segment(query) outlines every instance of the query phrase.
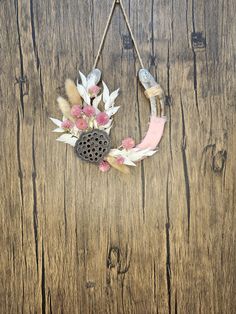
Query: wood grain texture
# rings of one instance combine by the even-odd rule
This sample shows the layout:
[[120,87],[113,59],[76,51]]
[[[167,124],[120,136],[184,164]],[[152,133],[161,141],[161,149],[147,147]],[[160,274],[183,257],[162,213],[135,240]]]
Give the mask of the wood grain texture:
[[[1,151],[0,160],[1,172],[0,189],[1,193],[0,214],[0,313],[127,313],[234,314],[236,308],[235,185],[236,167],[235,116],[236,4],[235,0],[178,0],[124,1],[145,64],[158,79],[166,91],[168,124],[158,154],[144,161],[127,177],[115,171],[103,175],[92,165],[82,163],[75,157],[73,149],[55,141],[49,117],[59,115],[55,97],[64,93],[64,82],[67,77],[76,79],[79,69],[86,73],[90,71],[111,5],[111,0],[66,1],[46,0],[0,0],[0,117]],[[138,141],[144,134],[147,127],[149,108],[136,76],[139,65],[134,51],[127,42],[129,34],[120,10],[116,8],[99,65],[103,72],[103,77],[112,89],[120,86],[122,93],[118,100],[121,106],[112,135],[113,143],[119,144],[123,137],[130,135]]]

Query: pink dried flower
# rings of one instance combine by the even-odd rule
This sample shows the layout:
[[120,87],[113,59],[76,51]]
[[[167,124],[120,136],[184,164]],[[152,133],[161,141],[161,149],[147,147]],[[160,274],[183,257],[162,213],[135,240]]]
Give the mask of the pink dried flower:
[[82,110],[80,106],[81,105],[74,105],[71,109],[71,115],[78,118],[81,116]]
[[132,138],[128,137],[130,138],[125,138],[122,142],[122,146],[123,148],[128,150],[133,148],[135,146],[135,142]]
[[91,87],[90,87],[88,91],[91,97],[96,97],[100,91],[101,89],[99,86],[95,85]]
[[106,125],[109,121],[109,117],[105,112],[101,112],[96,116],[96,120],[99,125]]
[[76,127],[81,130],[84,130],[88,128],[88,124],[86,120],[82,118],[79,118],[76,122]]
[[106,171],[110,170],[110,166],[108,162],[106,161],[101,161],[99,165],[99,170],[103,172],[108,172]]
[[89,105],[88,105],[83,108],[83,112],[87,117],[91,117],[95,115],[95,108],[93,106]]
[[74,125],[74,123],[73,122],[69,120],[66,120],[62,122],[61,127],[64,129],[71,129]]
[[116,158],[116,162],[119,166],[120,165],[124,164],[125,158],[123,156],[119,156]]

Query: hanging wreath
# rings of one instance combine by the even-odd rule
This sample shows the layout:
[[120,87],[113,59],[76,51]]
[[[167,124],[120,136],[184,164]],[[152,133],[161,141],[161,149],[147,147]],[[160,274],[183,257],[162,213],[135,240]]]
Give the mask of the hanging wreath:
[[[81,160],[92,163],[97,164],[102,172],[106,172],[112,167],[125,173],[129,173],[129,166],[136,166],[137,162],[156,153],[156,148],[161,139],[163,133],[166,120],[164,113],[164,93],[161,87],[155,80],[151,74],[145,69],[125,11],[122,0],[114,0],[111,10],[100,45],[93,69],[87,77],[80,71],[80,83],[75,84],[72,80],[67,79],[65,83],[65,88],[68,99],[60,97],[57,100],[63,116],[61,120],[50,118],[57,127],[53,132],[62,133],[56,140],[73,146],[76,154]],[[113,125],[113,117],[118,111],[120,107],[114,104],[119,94],[119,89],[110,93],[108,86],[102,81],[102,90],[98,85],[101,79],[101,71],[96,68],[111,20],[116,4],[120,5],[132,39],[142,68],[139,72],[139,78],[141,83],[145,89],[145,95],[149,99],[151,108],[151,114],[149,128],[146,135],[141,143],[136,145],[134,140],[128,137],[123,140],[118,148],[111,148],[110,132]],[[158,106],[159,112],[156,111]]]

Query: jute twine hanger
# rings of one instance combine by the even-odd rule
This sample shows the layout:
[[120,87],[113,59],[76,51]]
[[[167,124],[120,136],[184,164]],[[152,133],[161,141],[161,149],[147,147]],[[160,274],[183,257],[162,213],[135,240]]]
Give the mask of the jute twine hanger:
[[[155,97],[158,97],[159,103],[158,111],[158,115],[164,116],[164,105],[165,107],[164,98],[164,94],[163,90],[160,85],[156,83],[154,79],[149,72],[145,69],[143,61],[136,41],[127,15],[122,0],[114,0],[111,9],[105,28],[99,47],[95,60],[93,67],[95,69],[101,56],[101,54],[105,41],[109,28],[114,12],[116,5],[120,5],[120,7],[122,12],[132,40],[136,51],[139,62],[141,66],[141,70],[139,72],[139,78],[141,82],[145,89],[145,95],[150,101],[151,107],[151,111],[152,115],[157,115],[157,110]],[[145,84],[145,80],[149,82],[149,84]],[[150,81],[153,82],[150,86]]]
[[122,0],[114,0],[105,28],[100,44],[98,51],[93,67],[93,69],[95,69],[98,63],[105,41],[109,28],[114,12],[115,8],[117,4],[120,5],[121,10],[124,16],[126,24],[130,33],[136,52],[140,63],[141,67],[144,68],[143,60],[142,59],[139,51],[138,46],[133,33],[132,30],[131,26],[129,22],[129,19],[126,13]]

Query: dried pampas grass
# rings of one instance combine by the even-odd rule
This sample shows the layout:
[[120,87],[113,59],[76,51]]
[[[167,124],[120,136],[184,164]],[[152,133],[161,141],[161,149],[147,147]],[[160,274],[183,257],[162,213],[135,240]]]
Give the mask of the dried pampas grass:
[[59,107],[62,112],[63,116],[71,121],[75,121],[72,115],[71,114],[71,109],[70,105],[67,100],[61,97],[58,97],[57,100]]
[[65,83],[65,87],[66,93],[71,104],[74,105],[82,105],[82,99],[80,95],[74,82],[70,79],[66,79]]

